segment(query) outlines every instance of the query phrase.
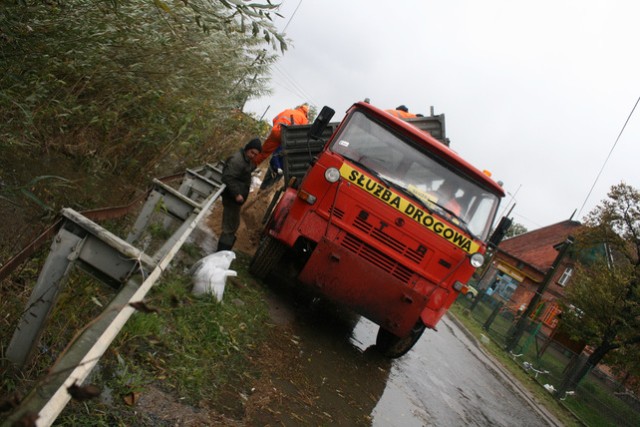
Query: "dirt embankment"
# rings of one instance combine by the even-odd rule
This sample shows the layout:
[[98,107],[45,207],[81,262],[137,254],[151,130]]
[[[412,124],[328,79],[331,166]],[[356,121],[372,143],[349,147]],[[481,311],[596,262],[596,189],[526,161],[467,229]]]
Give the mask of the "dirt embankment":
[[[381,396],[390,370],[390,363],[376,352],[367,350],[364,355],[348,342],[358,317],[323,303],[302,303],[283,290],[287,287],[270,281],[264,289],[270,312],[270,324],[264,325],[265,343],[255,350],[246,350],[251,369],[259,378],[248,385],[244,379],[230,383],[211,401],[203,403],[201,408],[182,407],[161,394],[150,394],[146,400],[140,402],[140,409],[152,413],[157,418],[179,425],[263,426],[287,425],[306,426],[324,425],[371,426],[370,414]],[[262,220],[277,188],[259,192],[256,186],[242,211],[242,218],[234,250],[249,255],[254,254],[262,229]],[[217,236],[220,232],[222,207],[218,202],[207,221],[208,226]]]
[[[258,190],[266,167],[262,166],[254,172],[254,178],[250,195],[242,208],[241,215],[241,222],[237,234],[237,239],[233,249],[252,256],[258,244],[263,226],[262,222],[268,207],[282,181],[269,189],[265,190]],[[216,236],[220,236],[222,215],[222,206],[221,199],[215,203],[211,214],[207,220],[207,224]]]

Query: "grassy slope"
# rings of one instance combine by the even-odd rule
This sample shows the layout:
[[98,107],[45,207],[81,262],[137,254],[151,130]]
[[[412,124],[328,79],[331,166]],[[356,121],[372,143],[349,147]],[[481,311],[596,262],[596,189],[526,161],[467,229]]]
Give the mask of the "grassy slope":
[[[268,312],[262,288],[247,273],[247,256],[240,255],[230,266],[238,272],[238,278],[228,279],[223,302],[219,303],[211,296],[194,297],[191,293],[192,286],[190,276],[184,273],[188,264],[178,264],[149,295],[148,304],[158,310],[157,313],[137,313],[132,317],[102,360],[90,381],[103,389],[102,398],[85,402],[71,402],[57,421],[63,424],[74,425],[157,425],[161,418],[180,418],[198,423],[242,421],[244,410],[240,395],[250,393],[250,386],[261,374],[253,368],[252,358],[269,336]],[[153,395],[161,395],[165,399],[180,403],[172,412],[161,417],[161,408],[147,398]]]

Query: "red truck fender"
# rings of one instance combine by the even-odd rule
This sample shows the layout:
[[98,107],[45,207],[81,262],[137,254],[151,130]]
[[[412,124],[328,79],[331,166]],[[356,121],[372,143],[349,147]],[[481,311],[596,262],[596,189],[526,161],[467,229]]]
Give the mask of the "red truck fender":
[[445,300],[447,292],[440,288],[436,288],[430,293],[428,302],[422,311],[420,316],[422,321],[426,326],[427,328],[434,329],[442,316],[446,312],[446,308]]

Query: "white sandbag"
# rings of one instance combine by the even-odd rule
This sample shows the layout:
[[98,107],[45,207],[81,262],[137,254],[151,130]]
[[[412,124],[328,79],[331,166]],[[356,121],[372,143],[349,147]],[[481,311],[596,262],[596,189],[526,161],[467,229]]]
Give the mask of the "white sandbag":
[[231,251],[220,251],[203,258],[194,265],[193,281],[194,285],[192,293],[197,296],[207,294],[213,294],[219,302],[222,301],[224,291],[227,277],[233,277],[237,276],[237,272],[228,268],[236,255]]
[[193,265],[192,271],[197,272],[197,270],[203,266],[209,267],[216,266],[221,268],[228,269],[231,263],[236,257],[235,252],[227,250],[223,250],[211,254],[201,259]]
[[222,301],[223,296],[226,284],[227,277],[237,277],[237,272],[233,270],[224,270],[220,269],[215,272],[210,283],[209,293],[212,293],[216,298],[218,302]]

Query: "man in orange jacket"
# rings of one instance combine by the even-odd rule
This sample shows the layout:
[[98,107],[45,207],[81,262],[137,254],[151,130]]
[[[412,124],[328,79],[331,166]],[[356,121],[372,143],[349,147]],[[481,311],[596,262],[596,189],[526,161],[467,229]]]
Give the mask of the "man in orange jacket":
[[406,118],[413,118],[417,117],[417,115],[412,113],[409,113],[408,109],[405,105],[401,105],[392,110],[385,110],[389,113],[399,118],[405,119]]
[[281,126],[300,125],[308,124],[308,113],[309,107],[306,103],[296,107],[293,109],[287,109],[278,114],[273,120],[273,127],[270,133],[263,143],[261,153],[254,158],[254,161],[257,165],[270,156],[281,144]]

